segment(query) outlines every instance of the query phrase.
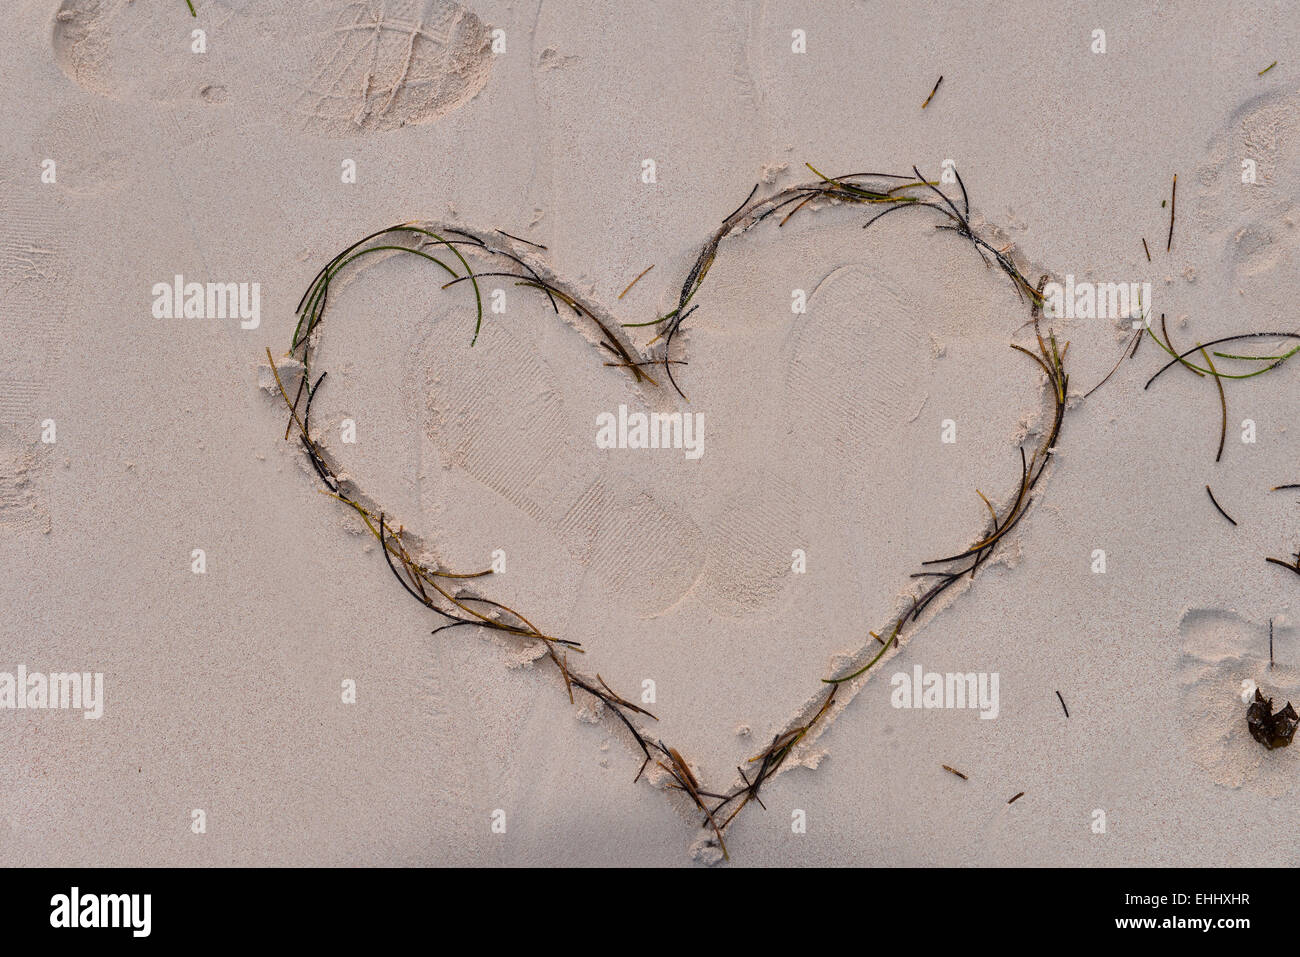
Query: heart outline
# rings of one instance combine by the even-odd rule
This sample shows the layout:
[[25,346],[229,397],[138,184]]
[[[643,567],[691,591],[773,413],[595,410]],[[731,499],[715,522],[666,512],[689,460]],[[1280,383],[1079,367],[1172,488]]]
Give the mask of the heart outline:
[[[866,673],[892,649],[899,648],[906,624],[916,625],[927,608],[954,585],[975,573],[1028,511],[1060,434],[1067,407],[1068,377],[1063,363],[1070,343],[1060,347],[1050,327],[1045,339],[1040,327],[1045,274],[1034,288],[1006,255],[977,234],[969,222],[969,198],[959,174],[955,176],[965,211],[912,166],[913,176],[873,173],[828,177],[809,165],[819,180],[783,189],[755,202],[758,184],[704,245],[681,288],[677,309],[647,325],[669,324],[649,345],[663,339],[662,357],[646,358],[613,331],[620,325],[603,310],[568,289],[541,263],[529,263],[517,247],[496,246],[493,234],[456,225],[404,223],[371,233],[339,253],[319,271],[295,309],[299,319],[288,355],[302,363],[295,398],[291,400],[268,347],[267,354],[281,397],[290,411],[286,440],[296,424],[304,451],[329,494],[355,510],[378,542],[391,572],[411,596],[450,621],[432,632],[468,625],[486,627],[529,641],[540,641],[563,678],[572,704],[574,686],[608,706],[631,734],[646,758],[633,781],[639,780],[653,759],[668,780],[665,787],[684,792],[704,818],[724,859],[729,859],[723,833],[752,798],[762,805],[759,792],[801,741],[817,739],[844,683],[851,693],[839,696],[837,714],[867,681]],[[868,658],[869,643],[854,656],[867,662],[846,675],[821,679],[829,689],[819,701],[815,693],[765,750],[748,761],[759,765],[752,779],[738,766],[740,781],[723,794],[702,788],[682,754],[637,726],[628,713],[658,718],[614,692],[597,671],[593,678],[571,669],[567,651],[584,652],[579,643],[544,634],[520,613],[489,598],[462,591],[452,595],[446,582],[472,580],[492,574],[447,572],[426,567],[411,550],[419,541],[386,524],[386,513],[341,472],[310,432],[310,408],[326,372],[312,382],[312,361],[333,278],[350,263],[368,253],[411,253],[432,261],[453,277],[443,288],[469,280],[475,293],[477,316],[472,346],[480,331],[483,315],[479,277],[507,277],[546,293],[557,316],[560,312],[558,298],[602,334],[593,341],[621,361],[605,364],[630,370],[636,383],[659,384],[643,367],[662,364],[671,386],[686,399],[672,371],[671,348],[724,238],[749,229],[788,206],[794,206],[779,225],[817,198],[839,203],[886,205],[863,228],[898,209],[916,207],[938,210],[948,220],[935,228],[954,231],[972,243],[987,266],[990,254],[1014,285],[1022,301],[1027,291],[1038,352],[1010,343],[1042,367],[1054,402],[1052,425],[1029,459],[1021,443],[1022,483],[1004,517],[987,499],[992,529],[963,552],[925,563],[911,578],[938,579],[895,616],[888,639],[869,633],[881,646]],[[513,261],[524,273],[474,272],[457,246],[466,246]],[[397,232],[417,237],[415,247],[369,242]],[[450,250],[465,271],[463,275],[426,250]],[[496,235],[545,250],[542,246],[497,230]],[[459,614],[441,608],[426,585]],[[902,181],[887,188],[875,188],[877,180]],[[730,812],[719,824],[718,813],[734,803]],[[915,195],[928,189],[939,202]],[[465,603],[483,604],[483,612]]]

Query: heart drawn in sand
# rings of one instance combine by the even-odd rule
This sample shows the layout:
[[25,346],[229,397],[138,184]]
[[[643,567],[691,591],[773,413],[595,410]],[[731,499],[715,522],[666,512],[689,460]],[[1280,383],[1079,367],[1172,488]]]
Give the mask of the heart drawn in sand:
[[[538,255],[545,248],[502,232],[431,223],[408,223],[373,232],[337,255],[318,272],[298,305],[298,323],[287,361],[278,366],[267,349],[278,390],[290,412],[290,427],[328,494],[352,510],[381,546],[383,557],[405,592],[439,616],[438,632],[477,626],[540,649],[572,702],[583,696],[614,715],[644,756],[637,779],[646,774],[685,799],[700,815],[706,836],[699,847],[726,858],[725,831],[745,807],[800,748],[807,748],[861,687],[872,669],[913,632],[936,601],[975,576],[1028,511],[1059,436],[1067,405],[1066,345],[1040,326],[1043,278],[1035,288],[1008,256],[971,227],[966,189],[956,176],[957,196],[950,196],[913,168],[913,175],[857,174],[819,179],[758,198],[758,186],[707,241],[689,269],[673,310],[644,325],[656,334],[642,354],[622,333],[623,323],[552,275]],[[988,266],[998,266],[1028,311],[1028,346],[1010,343],[1036,365],[1030,368],[1046,386],[1047,403],[1037,442],[1019,442],[1020,480],[1001,501],[983,497],[985,522],[959,551],[926,562],[896,589],[913,586],[879,630],[853,637],[862,643],[853,660],[821,678],[792,720],[742,766],[726,789],[705,787],[679,749],[658,738],[651,710],[614,691],[597,669],[601,649],[550,633],[490,595],[491,571],[463,573],[443,569],[423,540],[392,523],[391,514],[345,473],[336,456],[312,430],[311,408],[325,374],[314,362],[332,285],[350,265],[394,257],[418,257],[443,276],[443,287],[472,292],[476,316],[472,339],[477,342],[485,324],[484,280],[504,281],[532,292],[558,316],[563,314],[588,335],[604,365],[623,371],[638,389],[657,390],[685,401],[689,384],[679,332],[698,307],[697,297],[725,239],[742,234],[769,220],[781,226],[800,209],[850,205],[867,206],[866,225],[905,209],[928,210],[915,215],[969,243]]]

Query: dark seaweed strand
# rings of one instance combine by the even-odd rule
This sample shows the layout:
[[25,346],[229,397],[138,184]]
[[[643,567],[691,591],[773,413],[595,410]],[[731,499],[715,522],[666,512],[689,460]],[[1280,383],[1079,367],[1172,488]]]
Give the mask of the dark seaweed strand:
[[[445,589],[448,580],[480,577],[491,572],[467,574],[450,572],[426,567],[411,555],[404,531],[393,530],[382,512],[377,513],[362,498],[343,491],[337,471],[324,452],[306,430],[306,421],[291,411],[291,421],[299,428],[301,441],[314,468],[330,494],[358,512],[369,529],[379,542],[389,568],[402,586],[413,598],[452,623],[434,631],[465,624],[478,625],[524,639],[545,641],[548,655],[560,670],[568,684],[599,700],[621,720],[649,761],[653,750],[661,750],[627,717],[627,712],[636,712],[657,721],[653,715],[615,693],[601,679],[598,685],[572,671],[554,649],[558,645],[580,650],[578,643],[545,636],[518,613],[497,602],[463,593],[453,595]],[[503,618],[488,616],[475,611],[466,603],[473,601],[487,603],[506,614]],[[292,405],[269,350],[268,357],[283,399],[292,411]],[[432,596],[424,588],[430,585],[441,598]]]
[[1167,253],[1172,249],[1172,239],[1174,228],[1176,208],[1176,195],[1177,175],[1176,172],[1173,176],[1170,205],[1170,218],[1167,245]]
[[[329,282],[340,264],[349,256],[361,255],[356,251],[367,242],[394,232],[415,233],[437,237],[432,231],[414,224],[403,224],[374,232],[348,247],[331,261],[318,273],[299,303],[300,329],[304,318],[309,319],[306,335],[296,330],[292,352],[296,352],[303,363],[303,375],[298,387],[301,394],[303,383],[308,383],[308,405],[300,422],[296,413],[297,400],[291,403],[290,429],[296,423],[300,429],[302,443],[316,471],[331,493],[360,512],[374,533],[374,526],[369,520],[370,510],[359,500],[341,492],[337,472],[310,434],[309,411],[317,389],[324,377],[324,372],[313,387],[309,384],[314,346],[310,335],[323,319]],[[546,291],[555,306],[554,293],[559,294],[572,304],[579,315],[583,314],[576,297],[564,294],[556,287],[543,281],[535,269],[508,250],[496,247],[483,237],[460,230],[447,229],[448,233],[465,237],[464,242],[492,254],[503,256],[525,268],[527,278]],[[455,623],[474,623],[532,637],[543,637],[529,626],[523,629],[517,622],[498,623],[465,607],[462,600],[487,602],[511,614],[509,609],[483,598],[471,597],[463,600],[442,591],[443,599],[469,611],[474,618],[463,621],[458,619]],[[625,360],[639,379],[643,375],[635,368],[633,354],[596,318],[616,354]],[[448,573],[420,568],[420,577],[449,578],[467,577]],[[377,536],[384,545],[387,558],[392,539],[384,534],[384,525],[381,521]],[[415,563],[407,557],[402,561],[410,574]],[[446,610],[437,607],[425,596],[422,600],[444,615]],[[610,705],[617,711],[620,705],[610,700]],[[449,245],[450,241],[439,239],[439,243]],[[555,641],[571,646],[576,643]],[[468,274],[459,278],[472,278]]]
[[[1171,359],[1154,374],[1147,382],[1143,389],[1149,389],[1152,383],[1170,368],[1181,363],[1187,358],[1203,348],[1229,343],[1254,339],[1269,338],[1300,340],[1300,333],[1288,332],[1257,332],[1229,336],[1207,342],[1179,354]],[[1267,369],[1277,368],[1287,360],[1283,359],[1276,362]]]
[[536,248],[543,250],[547,250],[547,246],[522,238],[498,229],[497,232],[506,237]]
[[[523,639],[545,641],[547,654],[562,675],[571,698],[575,687],[596,699],[615,714],[646,757],[637,775],[638,780],[655,753],[671,758],[669,751],[646,735],[628,715],[634,712],[656,720],[651,714],[618,695],[601,680],[594,682],[575,672],[556,651],[558,644],[581,651],[576,643],[545,636],[514,610],[486,598],[447,590],[447,580],[476,577],[423,566],[411,555],[403,532],[394,532],[381,511],[375,523],[375,509],[361,496],[345,491],[337,469],[309,431],[308,411],[325,372],[311,385],[310,377],[315,344],[312,335],[324,317],[329,283],[338,265],[368,242],[395,232],[419,232],[420,228],[408,224],[377,231],[339,253],[318,273],[299,303],[300,324],[291,351],[304,365],[297,391],[307,391],[308,401],[301,418],[297,412],[298,400],[290,400],[269,350],[268,355],[281,395],[290,411],[290,429],[297,425],[301,444],[328,493],[356,510],[381,545],[387,565],[407,593],[448,621],[433,633],[464,625],[478,625]],[[600,343],[631,366],[641,362],[579,297],[543,280],[536,270],[509,250],[497,248],[481,237],[456,230],[469,243],[489,253],[504,256],[526,270],[519,278],[547,293],[555,306],[555,295],[564,299],[579,316],[586,315],[598,324],[608,341]],[[502,616],[482,614],[471,609],[470,602],[484,603],[506,613]],[[306,332],[301,332],[303,319],[307,322]]]
[[1266,562],[1274,564],[1287,569],[1300,576],[1300,553],[1297,554],[1294,562],[1270,557],[1266,558]]
[[1221,404],[1221,434],[1215,460],[1217,464],[1221,460],[1226,441],[1228,415],[1225,392],[1222,379],[1204,347],[1200,351],[1208,369],[1215,380]]
[[[582,302],[580,297],[542,279],[537,269],[509,249],[494,242],[492,237],[478,236],[464,230],[447,228],[444,232],[461,236],[462,240],[446,240],[432,230],[415,223],[406,223],[376,231],[347,247],[319,271],[299,303],[299,326],[295,332],[291,353],[302,348],[300,359],[309,366],[312,350],[307,344],[311,334],[323,321],[328,299],[329,285],[339,269],[353,258],[373,250],[409,251],[432,259],[419,247],[397,247],[385,244],[364,248],[368,242],[396,233],[435,238],[438,244],[452,248],[461,262],[466,262],[454,246],[472,246],[486,255],[502,256],[524,269],[523,274],[489,273],[524,280],[521,284],[540,289],[547,295],[558,315],[557,295],[573,308],[576,315],[591,319],[619,354],[638,381],[646,378],[636,365],[638,357],[614,332],[598,319],[594,309]],[[452,276],[452,285],[467,280],[474,284],[477,298],[477,278],[484,273],[467,270],[461,275],[439,262]]]
[[[884,189],[869,189],[855,182],[846,182],[853,177],[841,177],[835,180],[827,180],[788,187],[769,197],[753,200],[759,186],[750,191],[749,198],[724,219],[721,225],[703,246],[689,271],[681,288],[677,308],[654,323],[667,322],[667,328],[661,335],[665,343],[660,358],[670,383],[682,398],[687,398],[676,379],[668,362],[673,341],[688,314],[687,307],[699,289],[716,256],[721,241],[731,234],[745,231],[779,208],[791,202],[821,195],[847,202],[863,203],[867,202],[907,204],[913,200],[905,196],[892,196]],[[868,174],[873,178],[886,178],[877,174]],[[890,175],[891,179],[907,179]]]
[[1211,502],[1219,513],[1221,515],[1235,527],[1239,524],[1227,513],[1217,501],[1210,486],[1207,483],[1206,490]]
[[755,184],[746,198],[736,209],[723,220],[724,224],[729,221],[747,206],[759,189],[760,183]]
[[927,566],[949,565],[949,568],[935,572],[925,571],[916,574],[928,577],[938,577],[939,581],[914,602],[911,608],[896,619],[891,637],[865,664],[848,674],[822,680],[833,685],[857,679],[878,662],[891,645],[897,647],[899,635],[905,624],[915,623],[928,605],[980,563],[1027,513],[1032,500],[1030,493],[1041,477],[1048,458],[1059,436],[1065,413],[1068,378],[1064,371],[1061,351],[1050,331],[1047,339],[1039,338],[1042,359],[1018,346],[1013,346],[1038,361],[1054,388],[1055,413],[1051,430],[1034,454],[1033,461],[1027,460],[1022,446],[1022,478],[1019,490],[1005,517],[994,517],[994,532],[961,554],[923,563]]
[[[1147,380],[1144,390],[1148,389],[1163,373],[1177,364],[1182,364],[1199,377],[1209,374],[1214,380],[1221,405],[1221,424],[1219,441],[1215,461],[1219,463],[1225,450],[1228,425],[1228,412],[1224,380],[1251,378],[1276,369],[1299,351],[1300,347],[1278,356],[1244,356],[1215,352],[1214,355],[1230,359],[1241,359],[1266,362],[1271,364],[1247,374],[1240,375],[1220,372],[1211,357],[1210,347],[1226,343],[1262,339],[1300,339],[1300,334],[1294,333],[1269,332],[1249,333],[1224,337],[1202,344],[1180,353],[1172,345],[1165,322],[1165,315],[1161,314],[1161,327],[1165,338],[1163,344],[1148,323],[1146,328],[1152,336],[1172,358]],[[1199,352],[1204,363],[1204,368],[1189,363],[1186,357]],[[1220,509],[1225,518],[1229,517]]]
[[[899,634],[907,624],[915,623],[927,605],[984,561],[1027,512],[1036,486],[1059,437],[1065,414],[1068,378],[1064,370],[1064,354],[1050,330],[1045,338],[1038,330],[1042,289],[1035,289],[1004,255],[984,244],[1020,290],[1030,292],[1031,316],[1037,335],[1038,353],[1013,345],[1036,361],[1045,373],[1053,392],[1054,412],[1051,430],[1029,460],[1022,447],[1022,477],[1020,489],[1005,518],[993,515],[991,533],[962,555],[927,563],[931,565],[949,564],[946,571],[924,571],[916,574],[940,579],[896,619],[889,640],[880,642],[878,651],[863,665],[847,675],[822,680],[831,690],[810,721],[775,737],[768,749],[750,760],[759,764],[753,780],[744,774],[722,805],[738,800],[742,805],[754,796],[790,753],[791,738],[803,738],[830,708],[839,685],[858,678],[879,661],[890,647],[898,647]],[[716,252],[718,236],[704,248],[683,287],[680,302],[687,302],[699,286],[698,276],[706,270]],[[949,226],[980,246],[981,241],[969,226],[968,214],[963,214],[945,197],[947,209],[937,204],[915,203],[939,210],[949,217]],[[761,202],[746,213],[756,221],[766,214],[761,207],[769,203],[789,202],[789,195],[798,190],[814,187],[796,187]],[[918,171],[914,169],[918,182],[925,182]]]
[[[756,799],[764,782],[777,771],[790,752],[793,741],[804,737],[830,708],[839,684],[860,676],[881,658],[890,646],[897,647],[899,634],[906,622],[915,622],[927,605],[981,563],[1027,511],[1032,497],[1028,494],[1037,483],[1059,435],[1064,416],[1068,378],[1064,371],[1063,353],[1050,331],[1046,339],[1038,333],[1038,355],[1021,348],[1043,368],[1053,389],[1056,408],[1050,432],[1030,463],[1026,462],[1022,448],[1022,487],[1008,516],[1002,522],[994,514],[992,534],[965,555],[939,561],[951,562],[960,557],[972,559],[954,570],[924,573],[942,578],[911,609],[896,620],[890,640],[883,642],[875,657],[851,674],[823,681],[830,685],[830,691],[810,720],[776,736],[766,750],[750,760],[759,764],[753,779],[741,773],[741,781],[715,809],[715,813],[728,803],[739,802],[732,816],[752,797]],[[673,337],[684,319],[683,306],[693,298],[717,252],[718,244],[729,232],[755,224],[780,207],[815,194],[857,203],[869,201],[837,188],[848,176],[831,180],[789,188],[734,213],[702,249],[682,286],[677,311],[664,319],[674,318],[665,337],[665,360]],[[1037,332],[1042,296],[1006,257],[975,235],[969,224],[968,212],[965,216],[944,196],[945,208],[935,203],[916,202],[911,204],[940,210],[950,221],[947,228],[955,229],[979,247],[987,248],[1016,285],[1017,291],[1027,290],[1030,294],[1032,320]],[[970,209],[965,187],[961,185],[965,207]],[[918,170],[914,170],[918,186],[924,182]],[[902,203],[888,207],[885,213],[901,208]],[[870,226],[882,212],[867,222]],[[891,176],[904,181],[906,176]],[[724,830],[731,817],[722,824]]]
[[[969,222],[969,197],[959,173],[955,177],[963,199],[964,212],[951,199],[923,177],[918,168],[913,166],[913,179],[901,174],[864,173],[822,178],[818,181],[787,187],[768,197],[753,199],[757,188],[750,193],[750,198],[724,219],[721,225],[703,246],[693,263],[680,290],[677,308],[657,321],[667,323],[666,330],[661,333],[664,343],[661,359],[670,382],[679,395],[686,397],[667,362],[672,344],[686,317],[686,308],[698,292],[717,255],[722,240],[733,234],[746,231],[779,209],[796,201],[803,203],[818,197],[848,204],[883,205],[887,208],[867,221],[868,227],[888,212],[914,207],[936,209],[949,220],[941,226],[956,231],[970,242],[986,262],[988,252],[1013,282],[1019,294],[1028,293],[1031,300],[1041,304],[1041,295],[1020,272],[1008,256],[979,236]],[[918,194],[926,190],[938,198],[939,202],[924,202]],[[904,185],[884,186],[875,180],[902,180]]]
[[[302,363],[299,398],[305,390],[308,402],[300,418],[297,400],[291,400],[268,349],[276,381],[305,452],[328,494],[354,509],[380,543],[387,565],[408,593],[448,622],[433,633],[465,625],[484,627],[527,641],[543,641],[547,655],[560,673],[571,700],[574,687],[610,708],[645,756],[635,781],[657,755],[669,763],[657,762],[673,783],[668,787],[683,790],[705,817],[725,855],[724,830],[751,799],[762,807],[761,787],[781,768],[793,750],[832,709],[840,684],[865,672],[890,646],[897,648],[904,623],[914,623],[928,603],[985,560],[1025,514],[1063,424],[1068,377],[1063,365],[1064,351],[1049,331],[1046,340],[1038,330],[1040,295],[1006,257],[976,235],[969,225],[969,200],[961,180],[964,214],[942,193],[944,205],[920,201],[907,192],[923,185],[932,189],[913,168],[917,179],[895,174],[856,174],[791,188],[759,202],[742,204],[703,248],[688,276],[665,338],[665,356],[655,360],[638,359],[580,297],[546,281],[526,261],[484,237],[464,230],[445,228],[441,231],[462,237],[458,242],[435,237],[449,249],[454,242],[509,259],[525,270],[518,284],[541,289],[550,296],[562,298],[577,314],[594,320],[608,341],[599,343],[633,369],[649,361],[662,362],[672,378],[667,352],[672,336],[692,310],[685,308],[699,288],[723,237],[754,225],[781,206],[815,195],[843,202],[888,204],[887,211],[909,204],[939,210],[950,221],[946,226],[965,236],[983,255],[986,249],[1022,291],[1029,290],[1039,353],[1014,345],[1037,362],[1053,387],[1056,408],[1051,431],[1029,460],[1022,447],[1022,481],[1013,505],[1004,517],[992,511],[992,532],[967,552],[929,565],[959,562],[961,568],[925,573],[941,580],[899,617],[876,658],[849,677],[824,680],[828,692],[784,731],[774,736],[770,745],[749,762],[758,766],[749,774],[737,769],[742,784],[723,794],[701,788],[678,751],[649,736],[629,715],[638,714],[657,720],[653,715],[612,691],[598,674],[595,681],[573,670],[557,647],[583,652],[577,643],[548,636],[511,608],[459,588],[453,595],[449,582],[491,575],[491,571],[466,574],[431,568],[415,558],[418,542],[388,524],[386,516],[341,478],[330,457],[310,434],[308,412],[324,373],[311,384],[311,366],[317,338],[312,335],[324,317],[329,284],[339,265],[369,242],[395,232],[436,235],[412,223],[380,230],[346,248],[319,272],[299,303],[300,324],[291,351]],[[904,185],[883,189],[869,182],[878,178],[902,181]],[[463,276],[441,263],[454,276],[451,285],[472,277],[467,266]],[[471,603],[487,605],[491,613],[476,612]],[[733,803],[731,813],[722,821],[716,815]],[[719,802],[710,808],[705,799]]]

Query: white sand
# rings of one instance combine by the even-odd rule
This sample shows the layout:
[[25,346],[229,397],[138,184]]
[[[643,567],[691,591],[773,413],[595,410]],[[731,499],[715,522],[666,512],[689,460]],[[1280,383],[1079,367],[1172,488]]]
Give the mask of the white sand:
[[[0,856],[14,864],[687,864],[701,831],[686,802],[635,776],[642,757],[614,718],[568,702],[560,675],[527,646],[461,628],[430,638],[438,620],[401,591],[357,517],[327,497],[284,431],[284,406],[259,386],[268,345],[279,359],[290,344],[297,298],[332,255],[370,231],[414,218],[503,230],[548,246],[527,255],[622,322],[643,322],[669,310],[700,247],[757,181],[762,196],[824,172],[960,168],[982,236],[1012,251],[1025,274],[1150,284],[1176,345],[1261,329],[1295,331],[1300,44],[1294,19],[1272,5],[1218,8],[1035,5],[995,18],[981,3],[884,11],[861,3],[584,5],[197,1],[197,21],[181,2],[22,0],[3,38],[0,302],[0,670],[104,672],[104,717],[57,711],[0,711],[12,728],[0,767]],[[981,491],[1006,506],[1048,407],[1037,366],[1008,348],[1029,315],[1008,281],[927,211],[900,212],[863,233],[864,208],[817,208],[725,240],[674,352],[688,404],[669,389],[634,385],[536,291],[484,279],[507,297],[472,349],[473,296],[425,262],[376,256],[333,288],[317,361],[328,374],[311,422],[352,478],[453,568],[483,568],[503,548],[508,570],[484,590],[588,651],[575,666],[634,698],[653,679],[657,735],[684,753],[707,788],[729,788],[743,762],[825,693],[820,678],[842,668],[891,622],[921,561],[961,551],[984,530]],[[1300,703],[1299,579],[1263,561],[1300,549],[1300,496],[1267,489],[1296,481],[1296,364],[1228,386],[1228,447],[1216,466],[1220,400],[1213,384],[1176,368],[1142,391],[1164,356],[1150,340],[1093,396],[1131,334],[1123,321],[1061,320],[1075,401],[1030,513],[967,589],[930,615],[806,741],[726,834],[737,864],[1294,864],[1295,753],[1263,750],[1246,733],[1243,680]],[[629,408],[704,412],[705,455],[595,448],[595,414]],[[260,282],[262,321],[151,318],[151,287],[180,273],[197,282]],[[923,670],[999,674],[1000,713],[891,708],[891,676]],[[1173,252],[1165,253],[1170,177],[1180,174]],[[1209,505],[1206,483],[1240,525],[1233,529]],[[807,314],[791,315],[791,289],[807,292]],[[790,574],[792,550],[808,552],[807,574]],[[940,444],[942,420],[957,421],[957,443]],[[1256,160],[1258,182],[1241,184],[1242,159]],[[356,421],[358,444],[340,444],[343,420]],[[194,28],[207,31],[207,53],[189,52]],[[1107,53],[1088,50],[1095,28],[1106,29]]]

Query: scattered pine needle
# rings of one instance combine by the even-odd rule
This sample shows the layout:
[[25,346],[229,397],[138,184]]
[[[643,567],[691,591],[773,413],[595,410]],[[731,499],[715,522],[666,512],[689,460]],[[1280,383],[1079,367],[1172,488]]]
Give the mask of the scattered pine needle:
[[1221,507],[1214,495],[1208,483],[1206,489],[1208,495],[1213,505],[1220,514],[1235,527],[1239,524]]
[[941,765],[943,769],[960,778],[963,780],[969,780],[967,775],[945,764]]
[[1124,360],[1126,354],[1131,358],[1135,353],[1143,332],[1142,328],[1138,328],[1132,340],[1125,344],[1116,363],[1107,375],[1084,395],[1085,399],[1099,389],[1112,377]]
[[1152,261],[1147,242],[1143,236],[1142,242],[1148,263]]
[[926,108],[939,88],[943,80],[943,76],[941,75],[929,95],[926,99],[921,108],[923,110]]
[[654,264],[652,264],[635,277],[619,295],[617,298],[621,300],[641,278],[654,268]]
[[1271,70],[1276,66],[1278,61],[1275,60],[1267,67],[1260,71],[1257,75],[1262,76]]
[[1014,796],[1008,800],[1007,805],[1012,804],[1024,796],[1025,792],[1021,791]]
[[1056,692],[1055,692],[1061,704],[1066,718],[1068,719],[1069,717],[1068,707],[1067,707],[1058,689]]
[[1173,180],[1170,203],[1170,220],[1167,244],[1167,252],[1171,251],[1176,211],[1176,193],[1177,175],[1175,172]]

